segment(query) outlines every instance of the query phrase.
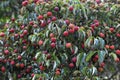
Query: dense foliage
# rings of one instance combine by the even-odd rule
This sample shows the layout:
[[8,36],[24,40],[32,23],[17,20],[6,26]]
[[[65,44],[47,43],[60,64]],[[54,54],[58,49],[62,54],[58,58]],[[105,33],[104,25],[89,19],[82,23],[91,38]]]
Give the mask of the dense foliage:
[[12,17],[4,26],[2,30],[0,30],[0,74],[4,76],[2,79],[5,80],[11,79],[16,80],[20,79],[25,80],[23,79],[32,80],[30,79],[37,80],[48,80],[46,79],[55,80],[98,80],[107,79],[109,80],[120,71],[119,66],[120,68],[120,42],[119,44],[120,38],[120,26],[119,22],[120,16],[120,8],[114,4],[110,3],[104,3],[99,0],[88,2],[84,2],[77,0],[55,0],[51,1],[35,0],[26,0],[21,3],[22,7],[17,14],[17,16]]

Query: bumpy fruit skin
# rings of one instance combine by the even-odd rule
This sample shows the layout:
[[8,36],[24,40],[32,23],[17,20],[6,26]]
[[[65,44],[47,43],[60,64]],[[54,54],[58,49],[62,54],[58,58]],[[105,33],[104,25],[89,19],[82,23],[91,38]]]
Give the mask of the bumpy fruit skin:
[[50,33],[50,38],[55,37],[54,33]]
[[73,9],[73,6],[70,6],[69,9],[69,11],[73,11],[74,7]]
[[52,18],[52,21],[56,21],[57,19],[54,15]]
[[108,49],[109,49],[110,46],[109,45],[105,45],[105,48]]
[[9,50],[4,50],[4,54],[7,55],[9,54]]
[[115,62],[120,62],[120,59],[118,57],[117,59],[116,57]]
[[2,31],[0,34],[0,37],[4,37],[5,35],[4,31],[3,33]]
[[58,12],[59,11],[59,7],[55,7],[54,10],[54,11]]
[[99,67],[98,70],[99,72],[103,72],[104,69],[101,67]]
[[4,73],[6,70],[7,69],[3,66],[1,67],[1,71]]
[[105,65],[105,63],[103,61],[101,64],[100,62],[100,67],[104,67]]
[[49,17],[52,16],[52,12],[47,12],[47,16]]
[[47,59],[50,59],[51,58],[51,54],[47,54]]
[[76,57],[73,57],[72,60],[73,63],[76,63],[77,59]]
[[28,5],[28,1],[23,1],[22,4],[22,6],[27,6]]
[[120,50],[116,50],[116,52],[115,50],[116,54],[120,55]]
[[20,54],[17,58],[19,59],[17,60],[21,60],[22,58],[22,56]]
[[72,44],[70,43],[66,43],[66,48],[71,48],[72,46]]
[[20,68],[24,68],[25,66],[22,62],[20,65]]
[[60,75],[60,71],[57,70],[55,73],[56,75]]
[[101,3],[101,0],[96,0],[96,3],[99,4]]
[[39,40],[38,44],[39,46],[43,45],[43,41],[41,40]]
[[112,45],[111,44],[110,49],[114,50],[112,49],[115,49],[115,47],[116,46]]
[[70,21],[69,20],[65,20],[65,22],[68,26],[70,23]]
[[115,29],[113,28],[108,29],[112,32],[114,32]]
[[40,15],[36,18],[39,20],[43,20],[45,18],[41,15]]
[[44,71],[45,69],[45,67],[41,65],[40,67],[39,67],[41,71]]
[[67,37],[69,35],[68,31],[64,31],[63,34],[63,36]]
[[15,65],[15,61],[11,61],[10,63],[11,65]]
[[74,64],[72,63],[70,63],[69,66],[70,68],[74,68]]
[[50,39],[52,40],[50,41],[55,43],[56,42],[56,38],[54,37],[53,37]]
[[106,36],[102,33],[99,33],[99,36],[103,38]]
[[56,44],[52,42],[51,45],[52,48],[55,48],[56,46]]
[[73,24],[69,24],[68,28],[70,29],[74,29],[75,25]]

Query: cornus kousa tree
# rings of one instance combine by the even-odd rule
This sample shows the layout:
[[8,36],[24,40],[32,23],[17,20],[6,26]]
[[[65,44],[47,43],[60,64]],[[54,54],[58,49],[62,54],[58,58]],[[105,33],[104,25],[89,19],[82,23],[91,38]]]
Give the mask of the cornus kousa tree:
[[46,0],[24,0],[21,4],[22,6],[17,15],[12,17],[3,27],[4,27],[0,32],[0,76],[1,80],[104,80],[109,80],[114,78],[119,80],[117,75],[120,73],[120,27],[119,22],[120,16],[119,11],[120,13],[120,8],[114,4],[110,3],[105,3],[100,0],[95,1],[91,1],[67,0],[50,0],[52,1]]

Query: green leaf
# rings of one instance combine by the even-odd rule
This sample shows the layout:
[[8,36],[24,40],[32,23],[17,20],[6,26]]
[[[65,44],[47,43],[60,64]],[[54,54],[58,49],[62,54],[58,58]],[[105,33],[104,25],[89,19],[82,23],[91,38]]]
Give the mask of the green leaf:
[[84,54],[86,53],[79,53],[77,56],[76,68],[77,66],[78,68],[80,64],[81,65],[84,60],[83,60],[86,55]]
[[114,59],[114,61],[117,57],[118,56],[114,53],[110,53],[110,57],[111,55]]
[[102,38],[98,37],[99,41],[100,48],[103,49],[105,45],[105,42]]
[[104,60],[106,52],[102,50],[100,51],[98,51],[98,55],[99,59],[98,58],[99,63],[102,63]]
[[86,47],[90,48],[91,44],[90,44],[93,38],[91,35],[85,42],[85,47]]
[[88,62],[96,52],[97,51],[91,51],[87,54],[86,59],[87,63]]

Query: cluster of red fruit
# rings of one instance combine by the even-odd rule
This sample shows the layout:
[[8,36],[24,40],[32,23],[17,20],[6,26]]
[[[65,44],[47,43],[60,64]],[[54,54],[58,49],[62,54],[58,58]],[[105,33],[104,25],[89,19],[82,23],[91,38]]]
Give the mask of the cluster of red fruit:
[[[61,75],[63,67],[67,67],[74,72],[76,69],[77,55],[81,53],[82,52],[88,53],[89,49],[87,48],[84,46],[85,42],[89,36],[89,33],[87,37],[86,34],[87,36],[87,31],[90,30],[93,37],[95,36],[103,38],[104,41],[105,39],[106,44],[104,48],[108,50],[109,54],[111,52],[115,52],[117,56],[115,59],[116,62],[120,62],[119,61],[120,52],[119,45],[117,47],[113,41],[111,44],[111,40],[117,39],[116,43],[118,41],[120,37],[120,33],[119,32],[115,32],[116,28],[114,27],[109,27],[111,28],[105,26],[105,31],[100,21],[96,19],[90,24],[90,27],[84,27],[80,25],[79,26],[74,23],[73,20],[69,19],[70,18],[64,19],[63,17],[63,22],[62,26],[58,24],[60,19],[62,18],[58,17],[62,15],[63,14],[55,14],[60,12],[61,11],[61,7],[59,6],[55,6],[53,11],[48,9],[48,10],[42,14],[35,12],[37,15],[35,20],[28,21],[27,25],[23,22],[21,23],[17,22],[17,19],[13,18],[12,17],[11,22],[6,25],[5,24],[6,31],[0,32],[0,38],[3,43],[2,46],[3,46],[2,53],[4,54],[2,54],[4,58],[0,59],[0,65],[2,73],[6,72],[7,67],[9,67],[5,64],[9,63],[10,67],[11,65],[13,69],[17,69],[14,72],[18,73],[17,77],[20,78],[24,76],[29,75],[33,78],[36,68],[39,72],[43,73],[48,71],[45,70],[51,71],[52,70],[51,66],[46,66],[46,62],[44,61],[50,61],[50,64],[54,65],[53,62],[55,61],[54,57],[57,58],[61,63],[55,67],[54,73],[58,76],[59,75]],[[48,27],[52,25],[49,24],[56,24],[61,30],[59,37],[58,34],[53,29],[49,30]],[[94,63],[98,63],[99,56],[98,55],[93,55],[91,61]],[[104,61],[97,66],[99,66],[98,71],[102,72],[105,65]],[[85,33],[85,37],[83,40],[78,35],[80,30],[81,32],[83,29]],[[26,7],[27,5],[32,3],[27,0],[26,0],[22,2],[22,6]],[[74,7],[70,5],[67,9],[69,10],[69,14],[73,14]],[[38,4],[43,3],[44,6],[45,2],[42,0],[34,0],[34,2],[33,3]],[[62,54],[64,54],[69,58],[66,58],[64,62],[62,62],[61,57]],[[36,54],[39,52],[43,53],[43,54],[36,58]],[[38,37],[33,37],[30,41],[29,37],[31,36],[36,36]],[[116,37],[109,40],[107,39],[110,37]],[[75,51],[75,45],[79,49]],[[48,37],[46,37],[46,34],[48,30]],[[78,37],[75,41],[74,36]],[[99,2],[101,1],[97,0],[97,3],[101,3]],[[55,28],[56,30],[56,26],[51,26]],[[45,59],[42,59],[44,56],[45,55]],[[46,40],[46,39],[48,39],[48,44]],[[90,49],[90,50],[94,51],[94,49]],[[53,53],[56,52],[54,56]],[[62,48],[60,47],[58,46],[62,46]],[[68,54],[71,53],[73,54]]]

